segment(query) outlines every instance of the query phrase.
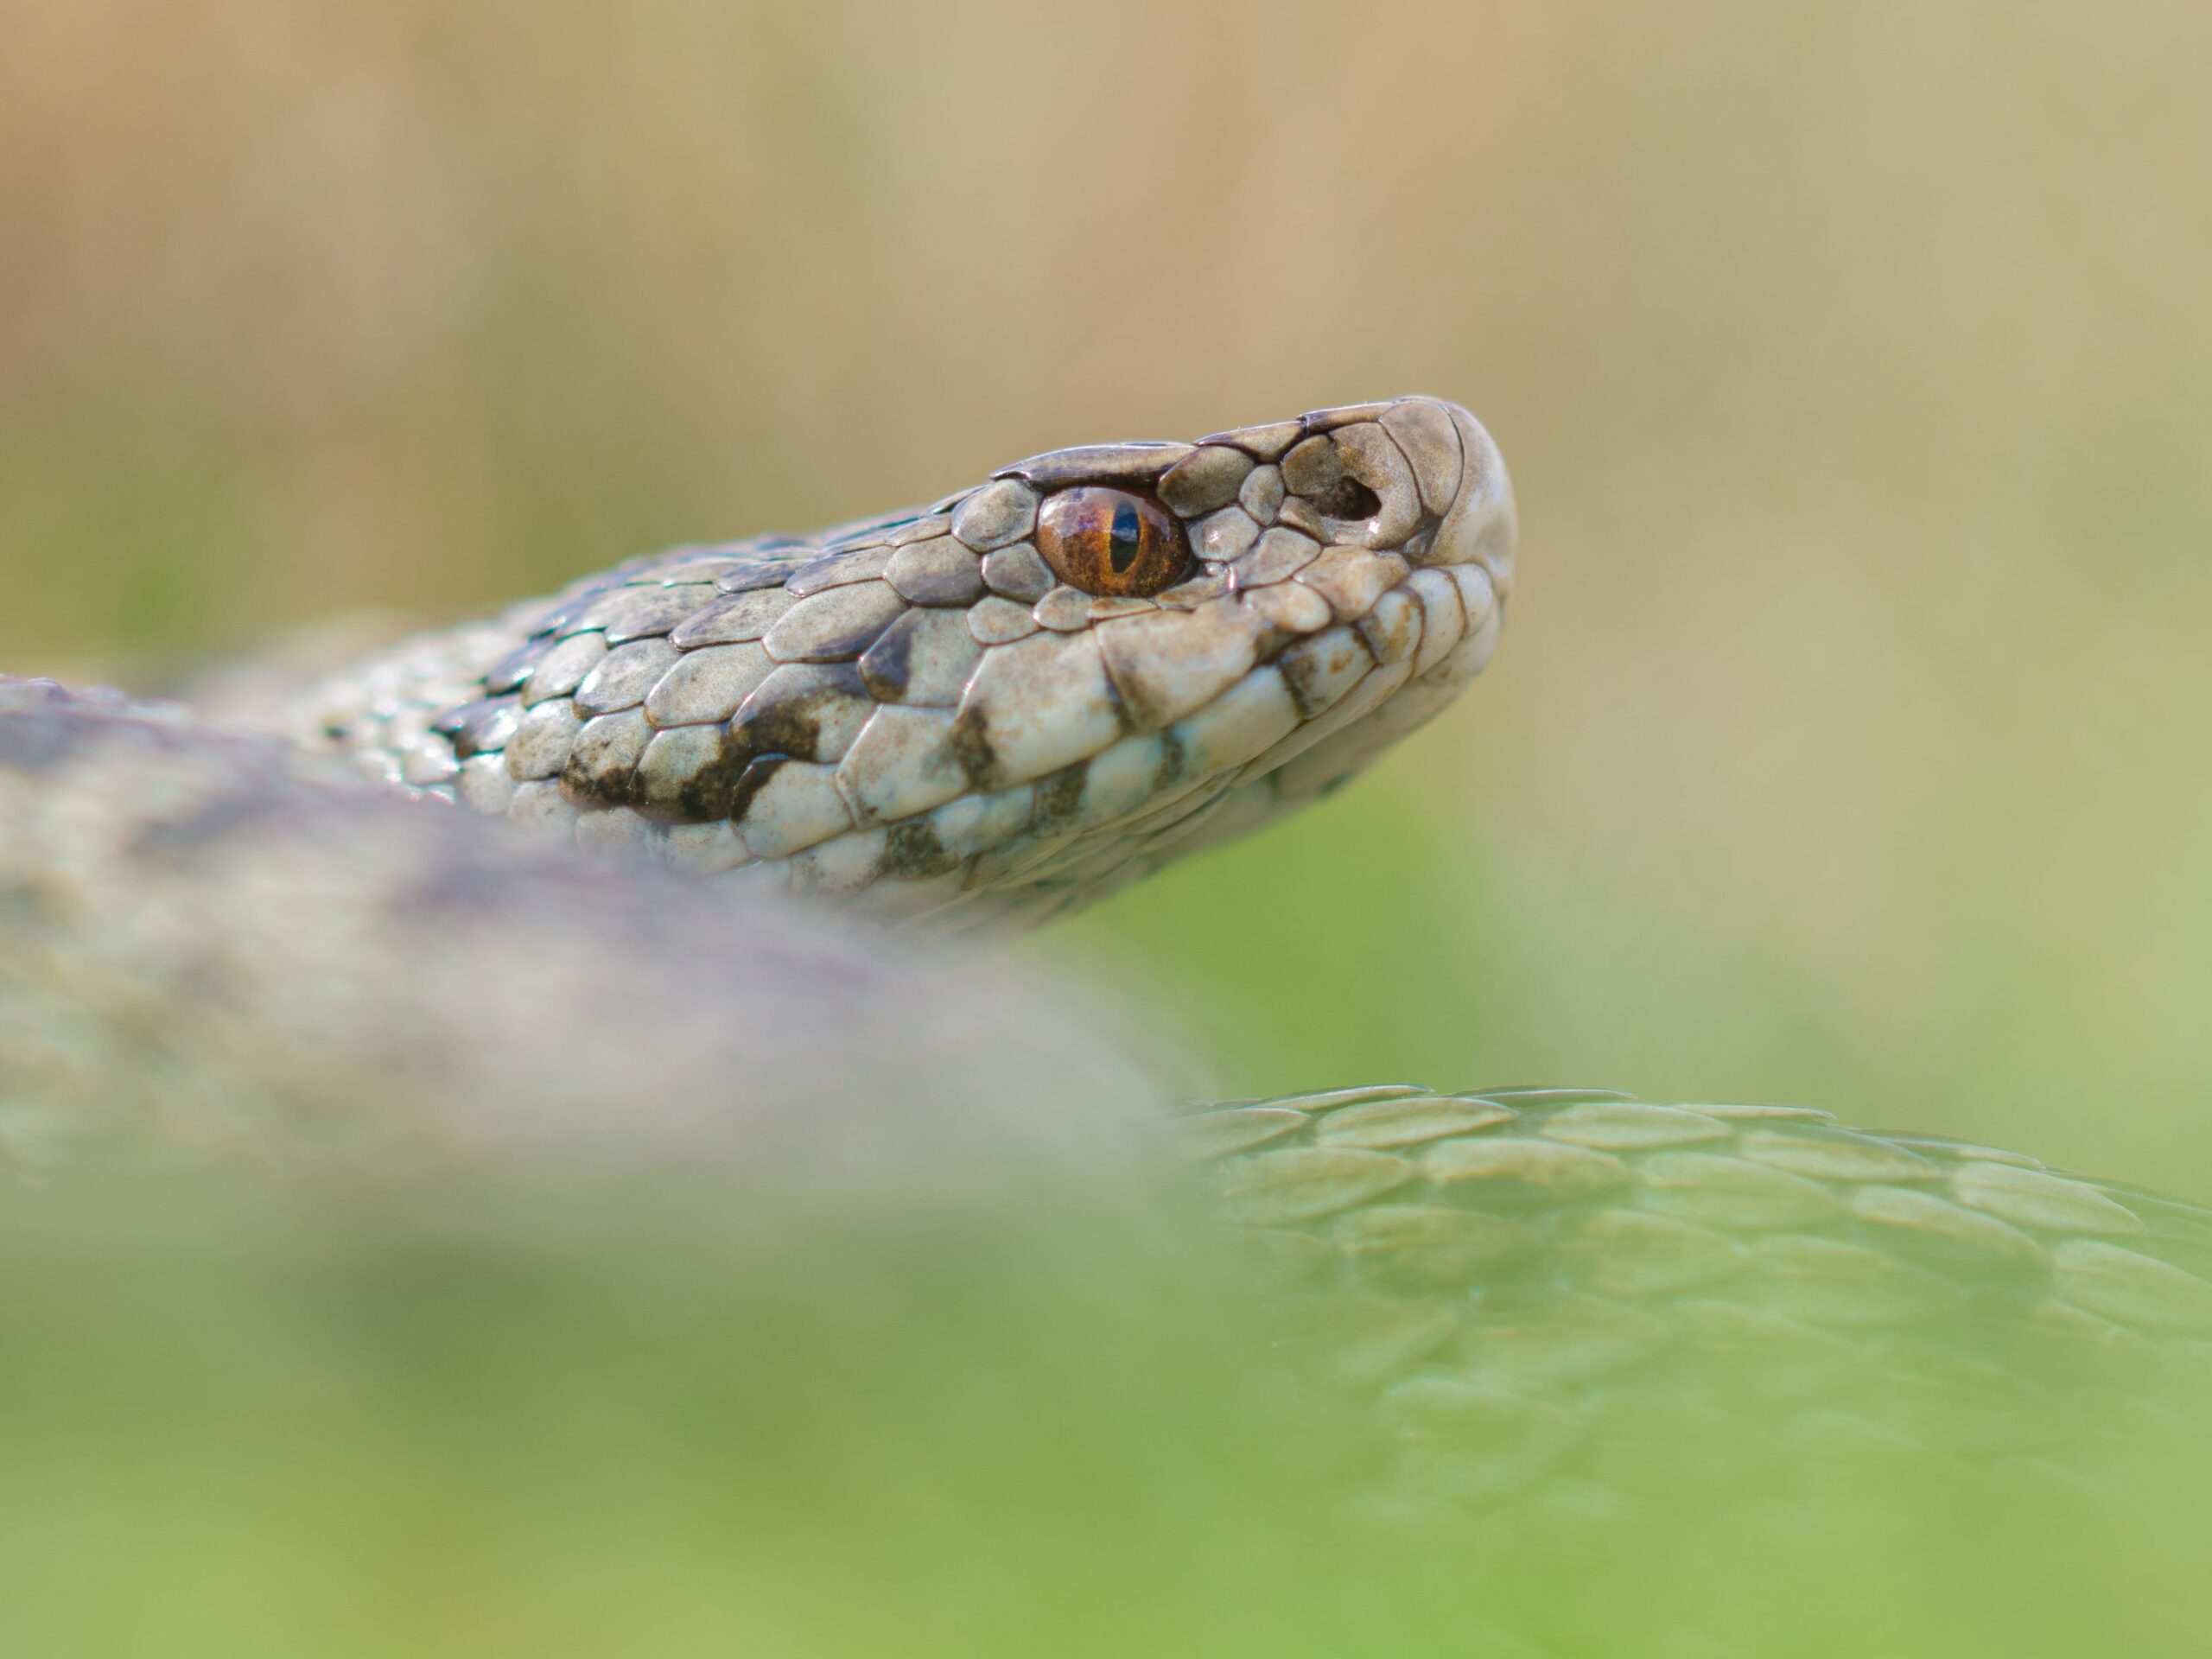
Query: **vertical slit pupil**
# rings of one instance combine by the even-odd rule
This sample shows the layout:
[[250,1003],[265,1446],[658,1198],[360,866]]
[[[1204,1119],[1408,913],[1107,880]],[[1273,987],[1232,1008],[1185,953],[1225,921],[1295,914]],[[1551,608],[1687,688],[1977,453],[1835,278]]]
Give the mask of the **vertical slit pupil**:
[[1135,560],[1141,549],[1142,526],[1139,513],[1133,503],[1124,500],[1116,505],[1109,530],[1109,560],[1113,572],[1117,575],[1125,575]]

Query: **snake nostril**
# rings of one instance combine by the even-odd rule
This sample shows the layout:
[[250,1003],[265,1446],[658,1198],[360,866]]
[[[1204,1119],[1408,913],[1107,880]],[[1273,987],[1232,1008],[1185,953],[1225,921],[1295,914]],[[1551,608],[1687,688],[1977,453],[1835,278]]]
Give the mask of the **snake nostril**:
[[1381,499],[1374,489],[1347,474],[1310,499],[1315,510],[1328,518],[1346,521],[1371,519],[1382,511]]

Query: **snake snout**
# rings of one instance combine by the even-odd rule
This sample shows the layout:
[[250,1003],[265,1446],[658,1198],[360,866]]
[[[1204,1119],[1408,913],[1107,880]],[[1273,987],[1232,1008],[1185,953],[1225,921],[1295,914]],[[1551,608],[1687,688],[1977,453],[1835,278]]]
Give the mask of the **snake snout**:
[[[1514,495],[1500,451],[1486,429],[1463,407],[1439,399],[1409,398],[1397,407],[1408,412],[1391,433],[1408,455],[1422,486],[1424,502],[1441,499],[1440,515],[1424,551],[1417,542],[1409,553],[1414,563],[1435,565],[1479,564],[1487,573],[1501,602],[1511,593],[1517,526]],[[1441,442],[1447,423],[1457,444],[1456,454]]]
[[1468,410],[1446,399],[1419,396],[1309,414],[1300,423],[1307,434],[1290,448],[1279,463],[1284,489],[1316,520],[1325,542],[1396,552],[1415,566],[1480,563],[1503,595],[1510,584],[1515,522],[1511,488],[1496,443]]
[[1513,575],[1516,520],[1511,486],[1496,443],[1468,410],[1442,398],[1412,397],[1302,416],[1303,436],[1286,451],[1280,464],[1286,490],[1319,518],[1335,558],[1377,580],[1377,590],[1330,628],[1285,650],[1274,662],[1291,686],[1304,719],[1300,730],[1282,746],[1263,785],[1273,811],[1325,793],[1449,703],[1488,662],[1497,641]]

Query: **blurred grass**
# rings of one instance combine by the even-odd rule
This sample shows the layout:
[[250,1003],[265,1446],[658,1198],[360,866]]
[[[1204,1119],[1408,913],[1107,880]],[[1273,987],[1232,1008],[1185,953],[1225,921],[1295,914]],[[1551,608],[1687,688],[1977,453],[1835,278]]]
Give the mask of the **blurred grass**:
[[2192,1655],[2208,1613],[2200,1567],[2209,1449],[2201,1435],[2121,1439],[2084,1481],[1977,1482],[1948,1462],[1893,1457],[1871,1440],[1829,1465],[1733,1469],[1720,1447],[1675,1448],[1704,1491],[1745,1474],[1796,1501],[1681,1511],[1567,1489],[1501,1526],[1433,1507],[1380,1516],[1341,1417],[1294,1399],[1225,1288],[1104,1207],[1014,1204],[970,1224],[732,1211],[709,1178],[601,1188],[458,1179],[370,1188],[205,1179],[107,1180],[0,1205],[0,1644],[44,1659],[238,1659],[238,1656],[936,1655],[1525,1655],[1501,1630],[1558,1655]]
[[1673,1097],[1770,1097],[2006,1142],[2095,1172],[2211,1192],[2211,779],[2193,740],[2212,695],[2202,620],[2212,595],[2212,319],[2201,297],[2212,231],[2212,109],[2201,92],[2212,13],[2190,3],[1682,5],[1148,4],[1040,17],[1026,7],[478,3],[24,0],[0,15],[0,652],[10,669],[144,674],[347,606],[456,613],[677,537],[824,521],[926,495],[1049,443],[1205,428],[1403,389],[1459,396],[1494,426],[1522,493],[1526,578],[1498,664],[1465,706],[1305,821],[1155,880],[1033,948],[1116,963],[1213,1046],[1227,1090],[1365,1078],[1591,1080]]

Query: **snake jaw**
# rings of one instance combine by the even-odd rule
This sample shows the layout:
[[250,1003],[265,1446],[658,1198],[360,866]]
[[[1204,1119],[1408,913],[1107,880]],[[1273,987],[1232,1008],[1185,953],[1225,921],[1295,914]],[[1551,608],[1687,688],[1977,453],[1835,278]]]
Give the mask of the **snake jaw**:
[[480,626],[425,637],[319,689],[285,722],[295,734],[355,753],[380,778],[544,830],[585,849],[639,852],[718,880],[827,894],[895,918],[1020,921],[1078,906],[1192,849],[1268,819],[1330,787],[1442,707],[1489,658],[1511,576],[1513,503],[1496,446],[1465,410],[1431,397],[1338,408],[1184,443],[1092,445],[1033,456],[928,506],[817,533],[679,549],[629,562]]

